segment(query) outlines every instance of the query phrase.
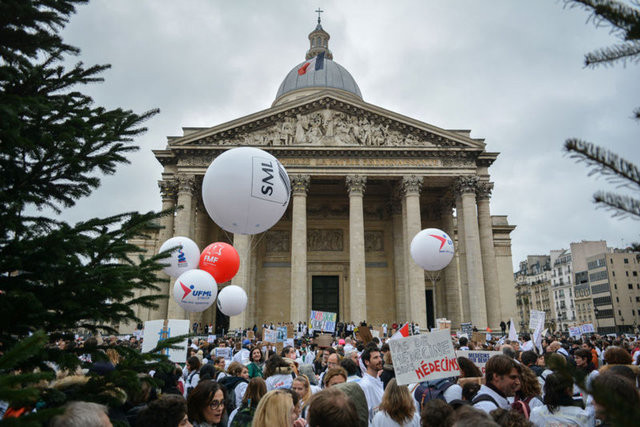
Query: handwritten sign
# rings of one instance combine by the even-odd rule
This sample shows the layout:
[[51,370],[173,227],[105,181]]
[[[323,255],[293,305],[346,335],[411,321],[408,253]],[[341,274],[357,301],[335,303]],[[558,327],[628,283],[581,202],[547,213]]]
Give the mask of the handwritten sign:
[[530,318],[529,329],[534,330],[538,328],[541,330],[544,326],[545,319],[546,315],[544,311],[532,310],[530,310]]
[[503,353],[499,351],[470,351],[458,350],[456,353],[458,357],[465,357],[471,360],[481,371],[484,376],[485,372],[485,366],[488,360],[493,356],[498,355]]
[[265,342],[272,343],[276,343],[277,341],[277,331],[275,330],[264,328],[263,331],[263,341]]
[[216,339],[216,335],[208,335],[207,340],[208,343],[214,343],[215,339]]
[[582,331],[580,326],[571,326],[567,329],[569,329],[569,336],[572,337],[579,337],[582,335]]
[[389,343],[395,370],[397,383],[401,385],[455,376],[459,375],[459,369],[449,330],[445,329],[430,333],[417,335],[390,340]]
[[468,337],[472,335],[473,329],[472,323],[468,322],[464,323],[461,323],[460,325],[462,333],[467,335],[466,336]]
[[580,326],[582,334],[591,333],[595,333],[595,329],[593,324],[591,323],[587,323]]
[[[154,320],[144,322],[142,353],[148,352],[155,348],[159,341],[189,333],[189,320],[170,319],[168,320]],[[164,354],[168,356],[171,361],[175,363],[185,363],[187,354],[187,338],[183,342],[178,344],[182,349],[167,349],[163,350]]]
[[318,311],[312,310],[311,313],[309,322],[310,326],[309,325],[310,329],[332,333],[334,332],[336,327],[337,313],[329,312]]
[[214,349],[215,358],[216,357],[224,357],[225,360],[232,360],[232,348],[228,347],[227,347],[222,348],[218,347]]
[[276,342],[282,343],[286,340],[287,336],[287,328],[286,326],[284,327],[277,327],[276,332]]

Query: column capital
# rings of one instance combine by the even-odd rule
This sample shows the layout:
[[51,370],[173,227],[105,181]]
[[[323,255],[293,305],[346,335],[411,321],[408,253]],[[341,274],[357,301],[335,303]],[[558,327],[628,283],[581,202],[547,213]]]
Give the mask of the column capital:
[[157,182],[160,189],[162,201],[175,201],[177,197],[177,193],[178,183],[173,180],[162,180]]
[[347,189],[350,195],[363,195],[366,185],[367,177],[362,175],[347,175],[345,180]]
[[193,195],[196,187],[196,183],[195,176],[191,175],[182,174],[177,176],[178,194],[184,194]]
[[461,176],[456,179],[455,184],[455,190],[457,194],[475,193],[476,189],[478,185],[479,178],[474,175],[470,176]]
[[481,200],[489,200],[491,197],[491,195],[494,185],[492,182],[486,181],[479,181],[477,186],[476,189],[476,194],[478,199]]
[[297,195],[307,195],[309,190],[310,184],[310,175],[291,175],[290,178],[291,186],[292,190],[292,194]]
[[404,197],[411,194],[415,195],[415,194],[419,195],[421,193],[423,184],[423,177],[414,175],[404,176],[402,179],[402,190]]

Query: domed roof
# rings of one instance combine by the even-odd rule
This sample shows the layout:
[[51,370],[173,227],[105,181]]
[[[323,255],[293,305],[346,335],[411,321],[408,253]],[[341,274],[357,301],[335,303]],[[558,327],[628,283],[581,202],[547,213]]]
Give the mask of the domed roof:
[[343,90],[352,93],[362,100],[362,95],[356,82],[349,72],[341,65],[325,57],[323,67],[317,71],[314,66],[309,66],[304,74],[300,74],[299,71],[307,61],[301,63],[295,66],[286,76],[279,88],[276,97],[276,102],[284,95],[299,89],[312,88],[331,88]]

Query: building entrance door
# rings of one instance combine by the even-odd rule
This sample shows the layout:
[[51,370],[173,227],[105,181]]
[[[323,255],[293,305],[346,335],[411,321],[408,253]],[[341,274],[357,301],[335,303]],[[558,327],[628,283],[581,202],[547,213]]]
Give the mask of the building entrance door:
[[333,312],[337,314],[336,322],[340,320],[339,305],[339,276],[312,276],[312,310],[329,312]]
[[434,296],[433,290],[429,289],[426,292],[426,303],[427,319],[427,323],[428,331],[435,327],[435,317],[433,300]]

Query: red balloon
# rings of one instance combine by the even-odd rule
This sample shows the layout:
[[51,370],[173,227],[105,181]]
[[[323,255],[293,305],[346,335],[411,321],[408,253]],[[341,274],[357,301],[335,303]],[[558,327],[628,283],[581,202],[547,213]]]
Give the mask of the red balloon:
[[203,270],[211,274],[219,285],[232,279],[238,272],[240,264],[240,258],[234,247],[224,242],[218,242],[208,245],[202,252],[200,258],[199,269]]

